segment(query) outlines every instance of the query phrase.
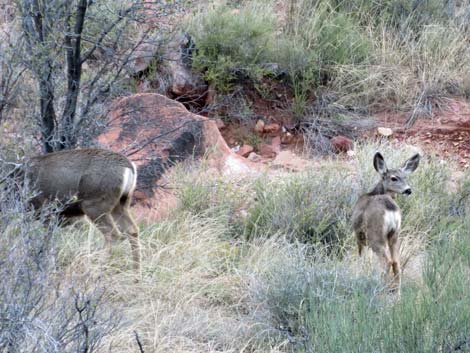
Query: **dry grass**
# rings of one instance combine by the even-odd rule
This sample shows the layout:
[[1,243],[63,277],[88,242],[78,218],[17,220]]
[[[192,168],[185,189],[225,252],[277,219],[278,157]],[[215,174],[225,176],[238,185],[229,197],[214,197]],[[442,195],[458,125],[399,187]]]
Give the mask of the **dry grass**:
[[[403,297],[398,301],[387,293],[376,257],[371,253],[359,259],[352,232],[347,225],[349,205],[362,190],[371,187],[376,177],[371,165],[374,150],[380,148],[391,164],[403,161],[411,151],[407,147],[398,149],[388,145],[358,146],[356,157],[347,168],[348,178],[339,178],[345,183],[355,183],[353,188],[346,189],[336,183],[327,183],[319,193],[315,187],[321,179],[310,181],[319,175],[332,176],[342,164],[331,159],[304,174],[274,173],[271,179],[245,180],[241,185],[204,172],[204,165],[181,168],[181,173],[175,173],[179,186],[192,185],[181,189],[182,206],[168,219],[141,229],[143,278],[139,281],[132,268],[127,241],[116,248],[110,260],[105,258],[102,236],[88,225],[54,233],[58,277],[62,279],[62,286],[89,288],[98,284],[106,293],[100,306],[110,312],[117,311],[120,318],[118,328],[103,337],[98,352],[120,352],[139,351],[139,341],[145,352],[304,352],[355,351],[364,344],[364,351],[373,352],[385,331],[407,326],[417,317],[426,319],[429,324],[403,331],[402,336],[386,336],[383,352],[410,351],[407,339],[430,329],[435,338],[425,340],[425,347],[442,347],[466,330],[465,318],[470,315],[465,307],[467,301],[457,300],[468,281],[460,276],[469,271],[465,252],[469,244],[465,231],[469,229],[461,217],[466,212],[463,204],[452,204],[438,177],[445,181],[446,170],[440,170],[434,160],[426,158],[410,182],[416,187],[413,200],[399,199],[405,214],[401,254],[404,272]],[[286,199],[269,196],[279,191],[283,197],[308,189],[314,193],[312,202],[321,203],[339,193],[343,199],[346,212],[335,211],[345,228],[334,228],[345,235],[340,251],[335,252],[320,243],[300,242],[280,228],[273,229],[268,222],[258,224],[258,235],[247,242],[242,235],[247,231],[243,224],[248,218],[226,216],[242,210],[249,215],[263,201],[270,207]],[[299,208],[287,214],[288,208],[274,207],[271,215],[281,216],[276,210],[282,210],[285,224],[294,223],[300,218],[315,227],[322,223],[322,219],[304,217]],[[439,335],[440,329],[450,314],[442,315],[438,306],[429,305],[434,294],[439,292],[440,304],[455,316],[452,336]],[[235,197],[239,189],[246,195],[254,190],[268,199],[251,198],[244,203]],[[334,204],[323,203],[325,217],[334,210]],[[445,274],[447,279],[444,284],[435,281]],[[326,335],[334,326],[338,330],[336,335]],[[425,210],[419,212],[420,202],[426,202]],[[288,203],[296,208],[295,198]],[[430,219],[439,219],[428,227]],[[194,202],[201,198],[205,199],[204,203]],[[355,195],[343,196],[352,190]],[[192,205],[199,206],[191,212]]]

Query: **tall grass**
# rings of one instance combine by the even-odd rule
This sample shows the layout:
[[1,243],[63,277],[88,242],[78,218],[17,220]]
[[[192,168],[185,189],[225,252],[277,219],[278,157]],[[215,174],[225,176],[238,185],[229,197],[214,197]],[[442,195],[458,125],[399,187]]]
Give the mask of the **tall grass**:
[[[49,207],[38,213],[33,213],[27,206],[27,201],[33,194],[26,188],[19,189],[16,184],[8,180],[2,183],[0,190],[0,255],[1,259],[0,274],[1,279],[0,288],[0,350],[6,352],[100,352],[106,345],[107,339],[119,330],[122,324],[118,303],[111,304],[110,294],[86,267],[61,267],[58,254],[60,245],[58,221]],[[67,236],[74,237],[73,232],[67,232]]]
[[[284,73],[283,80],[291,87],[293,94],[292,110],[299,119],[305,118],[309,106],[319,103],[318,97],[327,92],[332,99],[331,105],[348,110],[371,112],[387,108],[410,111],[412,121],[419,116],[430,116],[435,108],[444,106],[441,98],[451,95],[464,95],[468,90],[465,73],[470,68],[468,39],[470,4],[463,2],[457,6],[451,1],[430,1],[392,0],[379,3],[367,0],[344,1],[340,0],[287,0],[280,3],[267,0],[259,0],[234,4],[224,3],[198,13],[191,21],[189,29],[199,50],[195,58],[195,68],[204,71],[208,80],[226,88],[249,79],[259,79],[272,73],[265,67],[276,67],[277,72]],[[236,77],[236,71],[257,73]]]
[[[371,254],[359,259],[349,224],[351,208],[360,193],[373,187],[378,178],[372,166],[372,156],[377,149],[381,150],[390,166],[398,166],[414,152],[411,147],[366,144],[356,147],[356,155],[350,162],[326,160],[313,170],[295,174],[279,172],[245,180],[222,179],[204,163],[183,165],[171,176],[180,200],[180,207],[165,220],[141,228],[143,278],[138,282],[130,262],[128,249],[116,248],[111,258],[102,258],[102,235],[84,228],[49,228],[36,220],[9,194],[1,194],[0,241],[5,266],[1,267],[0,304],[0,343],[15,342],[31,351],[42,352],[32,342],[43,342],[41,332],[48,338],[75,330],[67,345],[59,345],[58,351],[72,351],[84,341],[83,326],[96,334],[96,351],[140,351],[140,345],[145,352],[416,352],[467,350],[470,310],[468,295],[470,264],[470,201],[469,174],[449,188],[450,167],[427,155],[409,181],[414,191],[410,197],[396,200],[404,210],[401,259],[404,264],[402,295],[400,300],[387,291],[378,263]],[[84,321],[77,313],[77,308],[89,302],[86,313],[96,315]],[[24,300],[26,294],[40,294],[39,301]]]
[[422,286],[407,285],[399,301],[391,303],[381,300],[379,296],[364,291],[357,287],[350,295],[338,297],[338,288],[325,293],[321,302],[312,300],[309,308],[305,313],[306,323],[309,333],[309,341],[306,345],[311,350],[319,352],[339,351],[344,352],[425,352],[463,350],[468,350],[468,333],[470,322],[469,298],[464,294],[469,284],[468,270],[469,271],[468,257],[462,253],[462,246],[469,247],[469,225],[462,225],[459,231],[441,232],[439,240],[428,249],[428,257],[423,269],[424,282]]

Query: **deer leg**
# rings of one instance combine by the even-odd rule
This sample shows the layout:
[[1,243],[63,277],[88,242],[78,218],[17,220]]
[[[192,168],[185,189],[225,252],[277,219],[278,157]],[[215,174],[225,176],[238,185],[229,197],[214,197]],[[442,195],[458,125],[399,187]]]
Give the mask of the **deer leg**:
[[111,254],[112,246],[114,244],[120,240],[124,237],[117,228],[115,223],[110,213],[102,207],[100,207],[99,202],[94,203],[93,201],[84,201],[82,205],[83,210],[86,215],[96,226],[105,237],[105,245],[109,254]]
[[379,258],[382,262],[384,266],[384,277],[385,277],[389,274],[392,263],[391,259],[387,252],[386,245],[387,244],[381,243],[375,243],[371,244],[371,247],[374,252]]
[[130,214],[127,205],[119,205],[114,208],[112,212],[112,216],[121,232],[126,235],[130,242],[132,255],[135,269],[140,273],[141,269],[141,248],[139,238],[139,232],[138,228]]
[[365,244],[365,234],[361,232],[360,233],[356,233],[356,237],[358,248],[358,252],[359,256],[363,256],[362,255]]
[[401,286],[401,272],[399,260],[398,256],[399,254],[399,248],[398,235],[399,234],[395,233],[393,235],[389,236],[388,241],[391,257],[391,264],[393,272],[394,278],[394,290],[399,290]]

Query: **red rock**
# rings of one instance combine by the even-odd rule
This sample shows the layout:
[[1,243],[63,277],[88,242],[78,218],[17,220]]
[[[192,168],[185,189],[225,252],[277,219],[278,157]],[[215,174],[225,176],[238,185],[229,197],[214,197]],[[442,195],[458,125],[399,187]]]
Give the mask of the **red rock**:
[[246,157],[252,152],[253,152],[254,148],[252,146],[244,144],[236,153],[241,156]]
[[271,145],[273,149],[276,153],[277,155],[281,150],[281,137],[279,136],[274,136],[271,141]]
[[249,160],[253,162],[260,162],[262,159],[263,158],[254,152],[251,152],[248,157],[248,161]]
[[275,150],[272,145],[265,144],[263,143],[264,144],[259,144],[257,147],[258,152],[262,157],[269,158],[274,158],[277,154]]
[[353,149],[353,141],[350,139],[344,136],[340,135],[333,137],[330,141],[336,153],[342,152],[346,152]]
[[[175,34],[162,46],[160,41],[142,43],[138,45],[132,56],[129,58],[128,69],[131,75],[136,76],[142,74],[146,75],[149,79],[159,84],[158,77],[165,73],[165,80],[167,80],[167,90],[175,96],[185,96],[185,98],[200,99],[207,90],[207,86],[201,76],[186,65],[183,48],[188,44],[188,38],[181,34]],[[155,58],[164,57],[166,59],[157,72],[151,75],[151,66]]]
[[286,169],[292,171],[300,171],[304,170],[311,165],[311,162],[300,157],[296,155],[291,151],[286,150],[279,153],[273,161],[272,163],[272,167]]
[[272,133],[280,131],[280,125],[276,123],[272,123],[274,124],[269,124],[264,126],[264,129],[263,129],[265,133]]
[[225,123],[221,120],[223,119],[218,118],[214,120],[216,124],[218,129],[221,130],[225,129],[226,127]]
[[[162,193],[172,194],[166,190],[162,191],[161,186],[166,170],[170,168],[177,163],[186,159],[208,155],[210,166],[225,174],[248,173],[256,170],[259,166],[232,152],[221,135],[215,121],[190,112],[180,103],[159,94],[151,93],[141,93],[117,99],[113,102],[109,115],[107,128],[97,139],[101,147],[121,152],[137,165],[138,173],[137,188],[135,194],[136,203],[142,208],[140,214],[145,215],[145,205],[149,205],[149,219],[158,219],[161,202]],[[173,194],[167,207],[174,207]]]
[[261,120],[258,120],[256,124],[254,130],[259,133],[265,132],[264,131],[265,124],[264,121],[260,119]]

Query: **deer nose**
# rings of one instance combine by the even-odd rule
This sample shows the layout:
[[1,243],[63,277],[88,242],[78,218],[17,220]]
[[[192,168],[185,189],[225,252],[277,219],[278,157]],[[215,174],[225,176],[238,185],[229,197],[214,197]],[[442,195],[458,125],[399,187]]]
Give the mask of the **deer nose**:
[[411,188],[406,189],[403,193],[403,194],[408,195],[412,194],[412,192]]

